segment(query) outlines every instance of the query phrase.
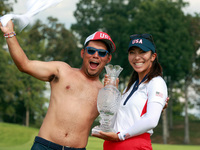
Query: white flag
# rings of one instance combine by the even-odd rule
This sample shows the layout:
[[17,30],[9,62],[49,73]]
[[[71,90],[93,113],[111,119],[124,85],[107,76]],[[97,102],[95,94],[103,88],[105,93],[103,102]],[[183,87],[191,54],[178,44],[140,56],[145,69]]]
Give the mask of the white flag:
[[20,31],[22,30],[30,23],[31,17],[44,10],[51,6],[56,5],[62,1],[63,0],[27,0],[27,12],[21,15],[12,14],[8,14],[1,17],[0,16],[0,21],[2,24],[2,26],[6,26],[6,24],[7,24],[9,20],[13,19],[18,21],[19,25],[19,29]]

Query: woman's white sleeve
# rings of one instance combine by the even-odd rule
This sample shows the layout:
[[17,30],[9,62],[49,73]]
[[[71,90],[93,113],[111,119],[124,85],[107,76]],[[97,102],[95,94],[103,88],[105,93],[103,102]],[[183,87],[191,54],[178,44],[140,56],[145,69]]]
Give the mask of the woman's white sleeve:
[[124,140],[134,136],[136,136],[144,133],[151,129],[155,128],[157,125],[159,121],[159,120],[163,107],[160,103],[154,102],[149,102],[147,105],[147,113],[141,117],[141,119],[136,122],[135,123],[135,124],[126,130],[119,133],[118,135],[120,140]]

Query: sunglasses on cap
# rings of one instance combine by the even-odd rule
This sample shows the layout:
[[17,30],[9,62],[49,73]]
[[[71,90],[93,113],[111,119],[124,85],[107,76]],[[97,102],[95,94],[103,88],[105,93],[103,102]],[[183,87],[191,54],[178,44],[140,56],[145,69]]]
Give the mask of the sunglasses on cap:
[[97,51],[99,56],[102,57],[104,57],[108,54],[106,53],[110,53],[106,50],[102,49],[97,49],[93,47],[87,47],[84,49],[86,49],[88,54],[92,55],[95,54],[96,50]]
[[141,38],[151,39],[152,41],[153,38],[151,34],[134,34],[130,36],[130,39],[135,39],[136,37]]
[[152,43],[153,41],[153,36],[150,34],[145,34],[147,33],[143,34],[134,34],[130,36],[130,38],[131,40],[137,38],[144,38],[150,40]]

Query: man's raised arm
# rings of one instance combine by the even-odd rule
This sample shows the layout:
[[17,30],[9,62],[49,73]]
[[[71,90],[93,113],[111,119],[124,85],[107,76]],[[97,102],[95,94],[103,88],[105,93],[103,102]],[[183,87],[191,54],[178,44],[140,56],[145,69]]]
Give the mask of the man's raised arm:
[[14,31],[14,25],[12,21],[10,20],[4,28],[0,22],[0,28],[3,33],[4,33],[4,38],[5,36],[8,45],[9,51],[14,62],[20,71],[31,75],[37,78],[38,79],[45,81],[49,81],[49,77],[52,75],[56,75],[58,68],[57,70],[58,64],[62,62],[60,62],[54,63],[56,62],[45,62],[34,60],[29,60],[28,58],[19,44],[16,37],[16,33]]

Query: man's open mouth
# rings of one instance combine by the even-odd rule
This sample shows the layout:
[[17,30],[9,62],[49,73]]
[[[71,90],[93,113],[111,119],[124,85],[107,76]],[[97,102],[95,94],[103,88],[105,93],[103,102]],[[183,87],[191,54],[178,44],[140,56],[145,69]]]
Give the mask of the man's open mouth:
[[92,69],[96,69],[98,67],[99,63],[97,62],[90,62],[90,66]]

